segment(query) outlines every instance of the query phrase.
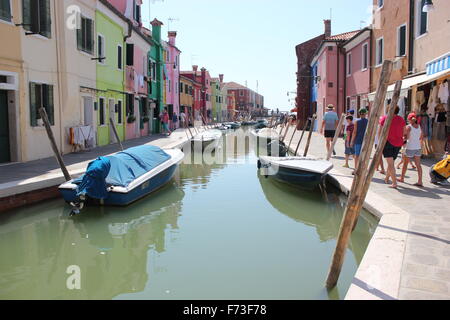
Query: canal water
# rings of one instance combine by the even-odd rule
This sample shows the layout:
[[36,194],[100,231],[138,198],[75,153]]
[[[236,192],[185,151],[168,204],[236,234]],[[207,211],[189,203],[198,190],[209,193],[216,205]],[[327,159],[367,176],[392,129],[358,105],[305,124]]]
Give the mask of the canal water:
[[[257,157],[252,147],[246,147],[243,152],[237,151],[225,155],[222,164],[181,164],[173,182],[154,194],[126,208],[86,208],[79,216],[69,217],[70,208],[60,199],[21,209],[0,216],[0,299],[343,299],[377,224],[372,216],[364,212],[352,237],[338,286],[330,292],[323,288],[334,248],[346,198],[329,186],[325,192],[308,192],[259,176],[256,165]],[[81,289],[73,289],[74,277],[79,272]]]

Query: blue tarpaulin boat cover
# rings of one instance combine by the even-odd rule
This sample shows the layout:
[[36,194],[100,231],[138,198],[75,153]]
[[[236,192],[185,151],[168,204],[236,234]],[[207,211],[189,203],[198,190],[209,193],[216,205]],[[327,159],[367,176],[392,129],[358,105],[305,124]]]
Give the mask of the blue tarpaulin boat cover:
[[[103,199],[107,197],[106,185],[127,187],[131,182],[165,162],[172,158],[159,147],[145,145],[147,146],[140,146],[128,149],[111,156],[101,157],[89,164],[86,174],[74,183],[81,182],[77,189],[77,195],[84,193],[94,198]],[[91,171],[95,172],[94,176]],[[104,181],[101,184],[100,180]]]

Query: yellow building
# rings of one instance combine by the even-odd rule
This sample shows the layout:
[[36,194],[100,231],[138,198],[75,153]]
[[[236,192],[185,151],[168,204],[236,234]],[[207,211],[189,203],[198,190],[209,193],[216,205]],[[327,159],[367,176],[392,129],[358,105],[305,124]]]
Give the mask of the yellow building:
[[180,75],[180,112],[183,111],[189,119],[193,113],[194,100],[193,95],[194,85],[194,81],[191,79],[184,76]]

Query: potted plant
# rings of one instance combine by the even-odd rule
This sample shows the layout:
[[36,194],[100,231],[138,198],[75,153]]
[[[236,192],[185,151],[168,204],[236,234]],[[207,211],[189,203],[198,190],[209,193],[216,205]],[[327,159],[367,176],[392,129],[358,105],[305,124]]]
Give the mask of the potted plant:
[[128,123],[130,124],[135,122],[136,118],[135,116],[131,114],[132,115],[128,115],[127,119],[127,123]]

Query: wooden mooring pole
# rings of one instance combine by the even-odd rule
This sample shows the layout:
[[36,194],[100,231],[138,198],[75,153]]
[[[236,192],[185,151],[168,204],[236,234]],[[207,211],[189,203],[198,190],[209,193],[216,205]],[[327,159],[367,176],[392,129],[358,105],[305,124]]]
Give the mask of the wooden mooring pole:
[[121,151],[125,150],[124,149],[120,139],[114,122],[112,118],[110,116],[110,123],[112,127],[114,135],[115,135],[116,139],[117,140]]
[[344,261],[346,251],[354,224],[354,219],[361,209],[360,205],[364,202],[365,194],[362,198],[362,192],[366,183],[370,183],[367,175],[368,161],[370,157],[374,142],[379,116],[383,108],[389,79],[392,72],[393,65],[392,61],[384,60],[381,73],[373,106],[372,105],[371,112],[358,167],[355,173],[355,175],[341,224],[336,246],[326,281],[326,288],[330,289],[336,286]]
[[42,119],[52,148],[55,156],[59,164],[64,176],[66,180],[66,181],[70,181],[72,179],[65,165],[61,155],[59,152],[51,127],[46,111],[43,107],[40,107],[38,111]]
[[336,130],[334,138],[332,142],[331,147],[327,155],[327,161],[331,159],[332,153],[339,137],[343,127],[346,116],[344,113],[343,113],[340,120]]
[[295,151],[294,156],[297,156],[298,150],[300,146],[305,133],[310,120],[308,119],[305,124],[304,128],[303,128],[301,136],[299,140]]
[[297,123],[294,127],[294,128],[290,141],[289,140],[288,151],[290,148],[291,144],[296,132],[297,132]]
[[308,153],[310,144],[312,138],[314,127],[314,121],[316,117],[316,115],[314,115],[311,119],[311,125],[309,134],[307,142],[303,156],[306,157]]

